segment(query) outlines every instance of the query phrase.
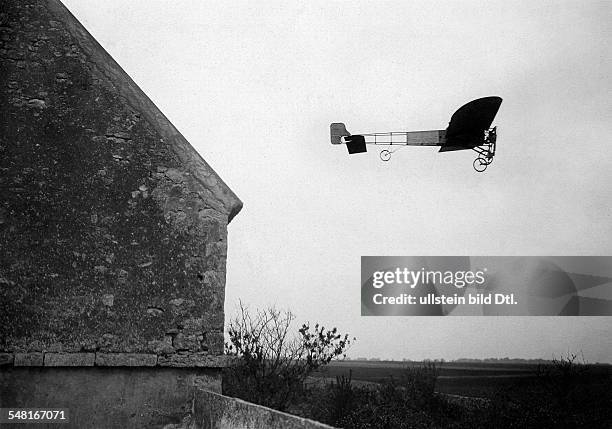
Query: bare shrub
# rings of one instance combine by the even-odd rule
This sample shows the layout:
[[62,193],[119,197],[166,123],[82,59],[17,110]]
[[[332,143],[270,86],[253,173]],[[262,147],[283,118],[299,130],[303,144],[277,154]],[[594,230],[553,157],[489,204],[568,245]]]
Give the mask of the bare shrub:
[[305,379],[315,370],[343,354],[351,342],[347,334],[341,335],[336,328],[328,330],[318,324],[311,328],[310,324],[304,323],[294,335],[291,328],[296,317],[289,311],[280,311],[272,307],[252,313],[241,302],[239,315],[229,323],[229,341],[226,345],[226,354],[241,357],[237,364],[225,370],[223,390],[225,394],[284,411],[291,400],[301,393]]

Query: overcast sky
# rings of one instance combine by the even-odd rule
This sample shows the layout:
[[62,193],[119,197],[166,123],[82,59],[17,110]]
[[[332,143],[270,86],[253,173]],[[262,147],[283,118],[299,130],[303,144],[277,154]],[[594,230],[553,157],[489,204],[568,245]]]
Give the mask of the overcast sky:
[[[230,223],[225,317],[233,314],[239,298],[254,308],[272,304],[292,310],[301,319],[336,326],[358,338],[349,355],[387,358],[544,357],[582,351],[588,361],[612,361],[612,318],[376,317],[360,317],[360,255],[612,255],[611,58],[611,1],[545,1],[249,2],[65,0],[67,6],[194,146],[244,202],[244,210]],[[434,148],[402,148],[387,164],[380,161],[376,151],[348,157],[345,148],[329,144],[329,123],[345,122],[350,132],[444,129],[454,111],[468,100],[495,94],[505,99],[494,123],[498,125],[498,155],[485,174],[472,171],[472,151],[438,154]]]

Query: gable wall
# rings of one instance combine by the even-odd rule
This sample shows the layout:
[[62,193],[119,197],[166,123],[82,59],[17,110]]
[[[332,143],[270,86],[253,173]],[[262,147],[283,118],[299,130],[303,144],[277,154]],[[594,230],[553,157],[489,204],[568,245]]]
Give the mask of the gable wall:
[[0,94],[3,106],[0,113],[0,337],[0,362],[39,365],[64,364],[71,359],[78,365],[141,365],[202,367],[222,365],[223,339],[223,312],[228,220],[240,209],[241,203],[166,119],[58,1],[12,0],[4,2],[0,25]]

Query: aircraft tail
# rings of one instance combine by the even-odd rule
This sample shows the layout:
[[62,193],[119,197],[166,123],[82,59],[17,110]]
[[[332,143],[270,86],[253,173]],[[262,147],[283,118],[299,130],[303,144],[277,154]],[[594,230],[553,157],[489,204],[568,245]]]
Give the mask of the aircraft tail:
[[351,134],[347,131],[344,123],[331,123],[330,128],[331,144],[341,144],[343,143],[341,139],[343,137],[351,136]]

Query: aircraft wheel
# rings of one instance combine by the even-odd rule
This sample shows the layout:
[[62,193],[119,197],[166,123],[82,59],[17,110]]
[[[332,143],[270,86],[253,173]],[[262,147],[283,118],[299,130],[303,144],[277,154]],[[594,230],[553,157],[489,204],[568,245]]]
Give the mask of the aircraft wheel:
[[382,150],[380,153],[380,159],[385,162],[390,160],[391,156],[391,152],[388,150]]
[[478,172],[484,172],[486,169],[489,163],[485,158],[479,157],[474,160],[473,164],[473,168]]

